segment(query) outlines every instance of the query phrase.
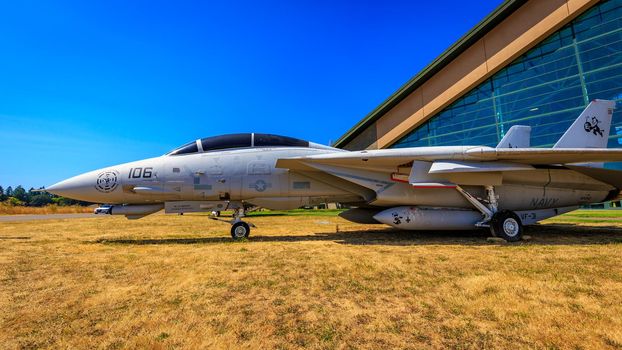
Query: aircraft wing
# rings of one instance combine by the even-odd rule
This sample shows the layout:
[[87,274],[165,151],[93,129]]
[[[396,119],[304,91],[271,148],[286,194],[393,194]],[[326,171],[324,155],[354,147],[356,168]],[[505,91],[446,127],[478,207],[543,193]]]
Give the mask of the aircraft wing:
[[312,171],[316,169],[312,164],[320,164],[335,165],[345,167],[372,167],[377,170],[391,169],[412,160],[414,156],[404,152],[391,152],[395,150],[383,150],[387,152],[372,151],[346,152],[332,153],[320,155],[296,157],[292,158],[282,158],[277,161],[276,167],[281,168],[287,168],[291,170]]
[[473,147],[463,146],[459,147],[425,147],[331,153],[319,155],[291,158],[279,159],[276,167],[311,171],[315,170],[314,164],[321,164],[365,169],[367,170],[387,172],[393,171],[399,166],[414,161],[427,161],[431,162],[452,160],[458,161],[493,162],[507,162],[532,165],[585,163],[590,162],[609,162],[622,161],[622,149],[568,148],[495,148],[480,146]]
[[485,147],[481,147],[478,149],[471,149],[464,153],[472,160],[489,161],[510,161],[515,163],[528,164],[564,164],[594,162],[609,162],[622,161],[622,149],[590,148],[526,148],[496,149]]
[[357,193],[369,203],[382,192],[393,191],[391,195],[400,196],[402,192],[396,187],[396,183],[405,183],[417,188],[454,188],[458,185],[502,185],[505,174],[520,172],[527,173],[536,169],[537,165],[562,165],[613,186],[622,186],[622,172],[606,169],[597,169],[579,165],[586,163],[622,161],[622,149],[557,148],[553,149],[535,148],[512,148],[468,147],[457,147],[411,148],[329,153],[318,155],[279,159],[275,165],[279,168],[286,168],[310,177],[326,175],[374,192]]
[[461,146],[457,147],[426,147],[371,150],[344,152],[325,153],[325,154],[279,159],[275,165],[280,168],[286,168],[294,170],[311,170],[316,169],[316,165],[327,165],[352,168],[359,168],[367,170],[384,172],[391,171],[397,167],[415,160],[429,161],[453,159],[464,159],[464,153],[470,148],[466,146]]

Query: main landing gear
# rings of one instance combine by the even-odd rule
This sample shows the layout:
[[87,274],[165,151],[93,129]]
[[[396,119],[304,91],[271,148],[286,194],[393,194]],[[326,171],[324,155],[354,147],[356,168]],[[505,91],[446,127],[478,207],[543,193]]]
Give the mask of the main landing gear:
[[498,210],[498,204],[497,197],[494,190],[494,186],[485,186],[487,196],[486,200],[478,199],[459,186],[455,188],[472,204],[483,214],[483,219],[475,225],[479,227],[489,227],[492,235],[511,242],[522,240],[523,226],[521,221],[517,214],[509,210]]
[[514,212],[507,210],[502,210],[495,213],[492,218],[490,222],[490,228],[493,236],[502,238],[506,240],[511,242],[520,240],[522,237],[523,229],[522,224],[520,219]]

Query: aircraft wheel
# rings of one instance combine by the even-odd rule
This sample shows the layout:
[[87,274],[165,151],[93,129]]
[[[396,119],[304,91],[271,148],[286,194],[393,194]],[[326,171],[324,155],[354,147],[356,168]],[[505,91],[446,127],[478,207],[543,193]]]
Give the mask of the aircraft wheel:
[[507,210],[502,210],[494,214],[490,222],[490,228],[493,236],[502,238],[511,242],[519,241],[522,237],[523,231],[523,226],[521,220],[514,212]]
[[248,224],[242,221],[241,221],[234,223],[231,228],[231,235],[234,240],[239,240],[243,239],[248,238],[248,237],[250,233],[250,228]]

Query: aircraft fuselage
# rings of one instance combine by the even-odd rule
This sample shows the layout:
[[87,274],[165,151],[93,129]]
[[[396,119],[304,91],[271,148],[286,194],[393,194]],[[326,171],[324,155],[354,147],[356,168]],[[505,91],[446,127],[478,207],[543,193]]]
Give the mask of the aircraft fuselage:
[[[104,168],[83,174],[53,185],[49,190],[69,197],[91,202],[113,204],[141,204],[180,201],[243,201],[259,206],[276,209],[296,208],[306,204],[325,202],[356,202],[358,198],[331,181],[309,177],[289,170],[275,167],[277,159],[328,153],[325,149],[283,147],[285,148],[254,148],[151,158]],[[515,172],[499,173],[500,182],[496,188],[502,208],[513,210],[526,210],[562,207],[602,201],[614,187],[568,169],[553,168],[531,170],[522,174]],[[417,187],[391,178],[387,173],[372,170],[360,169],[342,175],[350,181],[357,181],[363,185],[367,182],[376,184],[375,197],[369,204],[373,206],[388,207],[399,205],[409,205],[439,207],[472,208],[468,201],[452,188],[433,188]],[[482,186],[463,186],[477,196],[485,197]]]

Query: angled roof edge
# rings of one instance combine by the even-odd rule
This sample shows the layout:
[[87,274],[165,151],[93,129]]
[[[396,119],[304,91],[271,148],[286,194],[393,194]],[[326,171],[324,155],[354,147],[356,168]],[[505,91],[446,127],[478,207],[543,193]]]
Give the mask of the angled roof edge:
[[493,28],[529,0],[506,0],[492,12],[421,71],[402,86],[388,98],[349,130],[336,141],[334,142],[333,147],[342,147],[359,134],[359,132],[371,124],[399,103],[431,77],[434,75],[485,35]]

